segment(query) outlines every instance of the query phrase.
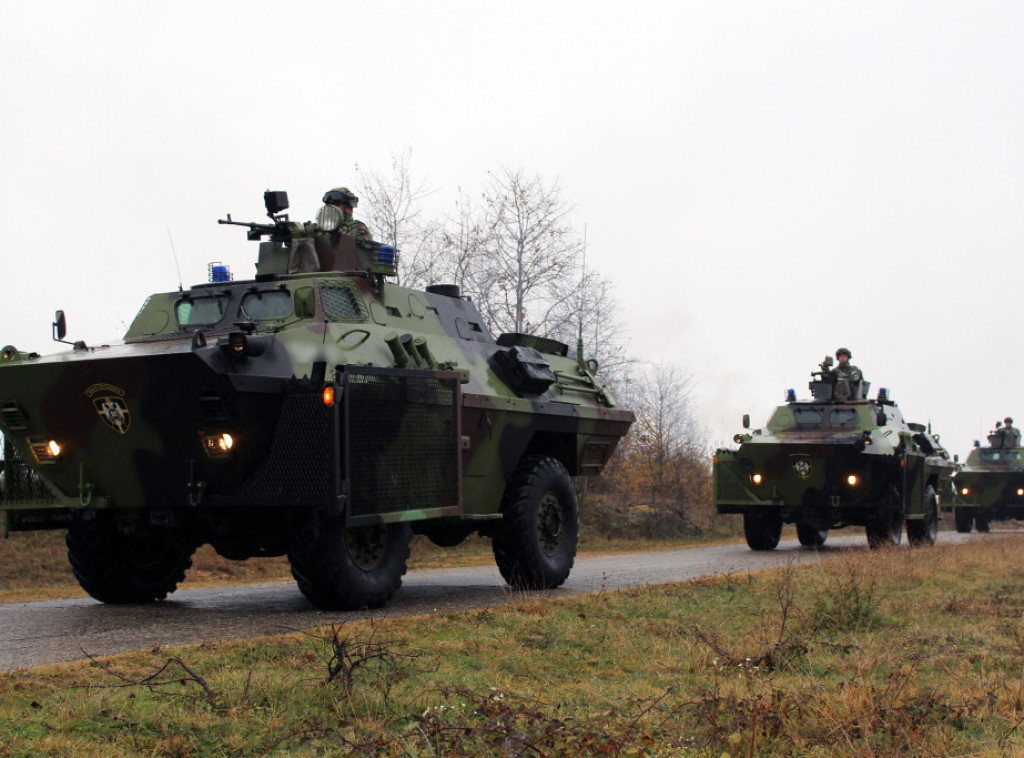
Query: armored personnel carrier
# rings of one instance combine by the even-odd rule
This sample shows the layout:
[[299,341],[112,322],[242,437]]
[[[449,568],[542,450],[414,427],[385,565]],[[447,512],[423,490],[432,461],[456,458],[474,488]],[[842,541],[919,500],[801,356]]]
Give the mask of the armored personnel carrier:
[[[812,400],[798,400],[793,389],[787,391],[787,401],[773,411],[765,427],[735,435],[736,449],[718,449],[714,457],[713,482],[715,505],[720,514],[742,514],[746,541],[752,550],[772,550],[777,546],[784,523],[795,523],[800,544],[810,547],[824,546],[828,530],[853,525],[864,526],[871,547],[900,543],[904,523],[911,544],[934,544],[938,526],[940,495],[947,494],[956,465],[935,436],[924,425],[908,423],[883,388],[876,399],[868,399],[869,382],[838,383],[829,356],[811,376]],[[749,417],[744,416],[743,428],[749,428]]]
[[[224,266],[210,264],[210,282],[148,297],[120,344],[97,346],[74,342],[71,350],[46,356],[7,345],[0,354],[0,420],[4,451],[0,508],[3,531],[66,528],[69,561],[84,590],[103,603],[129,603],[161,600],[181,583],[197,545],[209,543],[227,559],[288,555],[298,587],[313,604],[326,609],[377,607],[401,586],[413,532],[452,547],[474,533],[489,536],[501,574],[514,588],[552,588],[563,584],[574,562],[578,536],[578,508],[571,477],[598,475],[633,420],[633,414],[617,405],[589,362],[570,355],[566,344],[525,334],[490,335],[476,307],[451,284],[416,290],[395,284],[396,252],[378,242],[342,234],[339,209],[326,204],[314,222],[289,222],[285,192],[264,194],[270,223],[241,223],[260,246],[255,278],[235,282]],[[53,338],[65,341],[67,320],[58,311]]]
[[977,442],[964,463],[955,480],[955,498],[952,504],[944,505],[944,510],[953,510],[957,532],[970,533],[973,527],[983,533],[990,531],[992,521],[1024,518],[1024,449],[1021,445],[1020,431],[1012,426],[1012,419],[1008,418],[1005,428],[998,422],[994,431],[987,436],[987,447]]

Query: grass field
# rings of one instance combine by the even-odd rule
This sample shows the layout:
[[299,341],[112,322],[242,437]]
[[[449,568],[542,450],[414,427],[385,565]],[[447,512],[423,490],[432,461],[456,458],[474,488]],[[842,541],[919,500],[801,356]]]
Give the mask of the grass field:
[[929,549],[846,552],[817,566],[558,600],[515,595],[505,607],[433,617],[358,623],[236,644],[157,650],[81,664],[49,667],[0,675],[0,756],[42,755],[165,756],[477,755],[802,756],[1009,756],[1024,753],[1024,537],[996,535],[967,544]]

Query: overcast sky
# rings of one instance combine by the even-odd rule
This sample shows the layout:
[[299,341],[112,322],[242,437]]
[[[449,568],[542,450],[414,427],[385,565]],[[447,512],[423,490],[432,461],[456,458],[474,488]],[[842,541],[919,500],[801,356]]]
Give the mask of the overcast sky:
[[185,286],[205,280],[208,261],[224,261],[240,279],[251,274],[255,251],[238,230],[217,226],[216,218],[261,219],[264,189],[288,190],[294,219],[312,219],[327,187],[356,183],[356,167],[386,170],[395,154],[411,149],[413,172],[435,190],[430,200],[443,208],[462,188],[477,188],[487,170],[505,166],[559,181],[578,228],[587,228],[588,263],[615,283],[634,358],[676,364],[694,374],[700,414],[715,443],[730,439],[746,411],[759,426],[790,386],[806,397],[809,373],[826,354],[846,345],[876,388],[886,385],[909,419],[932,423],[950,449],[961,454],[1003,414],[1024,416],[1024,357],[1018,332],[1024,225],[1024,3],[1016,2],[552,2],[201,2],[151,3],[0,0],[0,227],[4,235],[0,343],[51,353],[50,326],[56,307],[68,311],[70,337],[96,343],[119,339],[149,292],[178,288],[171,236]]

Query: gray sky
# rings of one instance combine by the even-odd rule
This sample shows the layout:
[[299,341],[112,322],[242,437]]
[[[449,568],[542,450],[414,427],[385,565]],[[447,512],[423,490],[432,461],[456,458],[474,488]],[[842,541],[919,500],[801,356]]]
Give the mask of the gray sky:
[[1017,2],[536,2],[179,2],[171,4],[0,0],[0,222],[6,235],[0,343],[51,353],[50,324],[55,308],[67,310],[71,337],[97,343],[119,339],[149,292],[177,289],[169,229],[186,286],[205,280],[208,261],[228,262],[238,278],[250,275],[256,251],[239,230],[216,226],[216,218],[261,220],[263,189],[288,190],[294,219],[312,219],[324,189],[355,182],[356,167],[386,169],[393,155],[412,149],[412,170],[432,187],[439,210],[501,165],[558,180],[588,238],[588,262],[615,283],[634,357],[691,369],[703,420],[715,442],[729,440],[747,411],[759,425],[790,386],[806,397],[809,373],[825,354],[847,345],[876,388],[886,385],[910,420],[931,421],[950,449],[965,455],[971,443],[1007,412],[1024,422],[1024,360],[1016,330],[1024,232],[1024,4]]

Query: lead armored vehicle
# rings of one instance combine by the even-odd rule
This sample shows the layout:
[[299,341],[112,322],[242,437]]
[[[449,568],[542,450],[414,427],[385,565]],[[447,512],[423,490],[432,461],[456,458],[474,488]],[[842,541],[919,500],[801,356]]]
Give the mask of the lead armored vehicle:
[[987,436],[988,445],[982,446],[977,441],[956,477],[954,502],[943,509],[953,511],[956,528],[959,533],[969,533],[974,528],[983,533],[990,531],[992,521],[1024,518],[1024,449],[1021,445],[1020,431],[1012,426],[1012,419],[1008,418],[1005,428],[998,422],[994,431]]
[[[289,222],[285,192],[265,193],[269,224],[246,223],[249,239],[260,242],[255,278],[235,282],[224,266],[210,264],[210,282],[149,297],[118,345],[90,346],[78,341],[66,352],[45,356],[7,345],[0,355],[0,421],[4,442],[0,511],[3,531],[66,528],[70,564],[85,591],[109,604],[161,600],[181,582],[197,545],[208,543],[227,559],[287,555],[300,590],[318,607],[340,609],[380,606],[394,594],[405,572],[412,533],[424,534],[440,546],[454,546],[473,533],[489,536],[501,575],[516,588],[552,588],[564,583],[574,562],[579,516],[571,477],[598,475],[634,416],[617,405],[596,374],[596,364],[570,355],[566,344],[525,334],[490,335],[476,307],[451,284],[416,290],[396,285],[396,253],[388,246],[340,233],[342,218],[336,206],[324,205],[315,222]],[[53,327],[55,340],[66,337],[66,320],[60,311]]]
[[[853,525],[864,526],[870,546],[900,543],[904,523],[911,544],[934,544],[938,526],[940,495],[948,493],[956,465],[935,436],[924,425],[907,423],[884,389],[876,399],[868,399],[869,381],[838,382],[827,357],[810,381],[812,399],[800,400],[788,389],[786,403],[776,408],[764,428],[735,435],[736,449],[718,449],[714,458],[714,499],[719,514],[742,514],[746,541],[752,550],[771,550],[777,546],[784,523],[795,523],[800,544],[811,547],[824,546],[828,530]],[[749,418],[744,416],[744,428],[749,427]]]

